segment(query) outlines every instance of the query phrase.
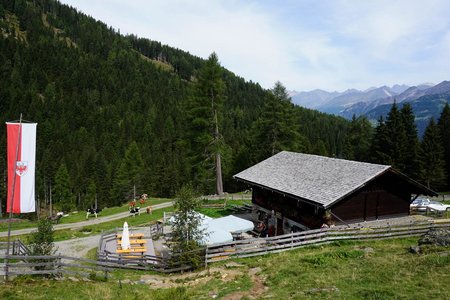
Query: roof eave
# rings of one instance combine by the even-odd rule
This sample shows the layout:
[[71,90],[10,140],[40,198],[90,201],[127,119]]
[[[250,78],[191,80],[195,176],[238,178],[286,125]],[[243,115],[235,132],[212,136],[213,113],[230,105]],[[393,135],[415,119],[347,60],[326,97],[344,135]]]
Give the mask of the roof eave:
[[324,208],[326,208],[325,205],[315,201],[297,196],[287,192],[278,190],[261,184],[256,183],[252,181],[237,177],[238,173],[232,177],[236,180],[244,182],[248,184],[257,186],[261,188],[273,191],[283,195],[286,195],[292,198],[308,203],[312,205],[317,206]]

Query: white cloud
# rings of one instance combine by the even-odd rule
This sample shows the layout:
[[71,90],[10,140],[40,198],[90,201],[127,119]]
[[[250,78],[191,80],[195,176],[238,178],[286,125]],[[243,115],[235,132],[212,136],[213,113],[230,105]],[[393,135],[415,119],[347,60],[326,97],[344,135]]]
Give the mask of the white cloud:
[[205,58],[212,52],[216,50],[222,65],[238,75],[257,82],[269,89],[278,79],[290,89],[301,90],[319,88],[330,89],[365,88],[376,85],[400,83],[416,84],[427,81],[437,82],[446,79],[450,62],[448,58],[450,19],[450,4],[445,0],[415,1],[411,0],[337,1],[259,1],[219,0],[215,1],[201,0],[130,1],[118,0],[62,0],[116,28],[120,28],[122,33],[132,33],[168,44]]

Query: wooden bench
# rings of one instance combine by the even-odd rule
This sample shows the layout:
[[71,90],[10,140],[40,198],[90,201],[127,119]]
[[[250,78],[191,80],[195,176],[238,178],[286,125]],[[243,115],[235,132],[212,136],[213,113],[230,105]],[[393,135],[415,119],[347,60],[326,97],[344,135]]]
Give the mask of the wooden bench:
[[[144,234],[140,233],[136,233],[134,234],[130,234],[130,239],[134,238],[135,239],[142,239],[144,236]],[[123,238],[122,237],[122,234],[117,234],[116,238],[117,237],[119,239]]]
[[143,247],[139,247],[141,248],[122,249],[118,250],[115,251],[119,254],[123,254],[136,253],[140,253],[144,254],[147,250],[147,248]]
[[[130,240],[130,245],[142,245],[146,243],[147,243],[147,241],[143,239],[133,239],[135,240]],[[117,243],[120,244],[121,244],[121,239],[117,239]]]

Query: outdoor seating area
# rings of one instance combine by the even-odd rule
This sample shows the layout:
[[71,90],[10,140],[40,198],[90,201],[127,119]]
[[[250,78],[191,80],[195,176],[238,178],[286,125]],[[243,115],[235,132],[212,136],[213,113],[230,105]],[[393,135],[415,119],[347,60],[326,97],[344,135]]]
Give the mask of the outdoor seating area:
[[117,254],[128,254],[139,255],[143,256],[147,251],[146,245],[147,241],[143,238],[145,234],[139,233],[130,234],[126,221],[124,227],[122,234],[117,234],[116,237],[117,248],[116,251]]

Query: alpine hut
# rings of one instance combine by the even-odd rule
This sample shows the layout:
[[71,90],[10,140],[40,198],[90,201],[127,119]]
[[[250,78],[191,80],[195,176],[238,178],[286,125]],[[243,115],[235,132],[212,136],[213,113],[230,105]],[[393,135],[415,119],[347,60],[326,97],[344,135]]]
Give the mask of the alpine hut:
[[310,229],[319,228],[325,224],[351,223],[384,218],[389,218],[409,215],[410,202],[419,195],[436,196],[435,192],[392,168],[391,166],[346,160],[306,154],[283,151],[235,175],[234,178],[251,186],[252,192],[253,217],[255,221],[264,222],[269,229],[268,235],[274,235]]

